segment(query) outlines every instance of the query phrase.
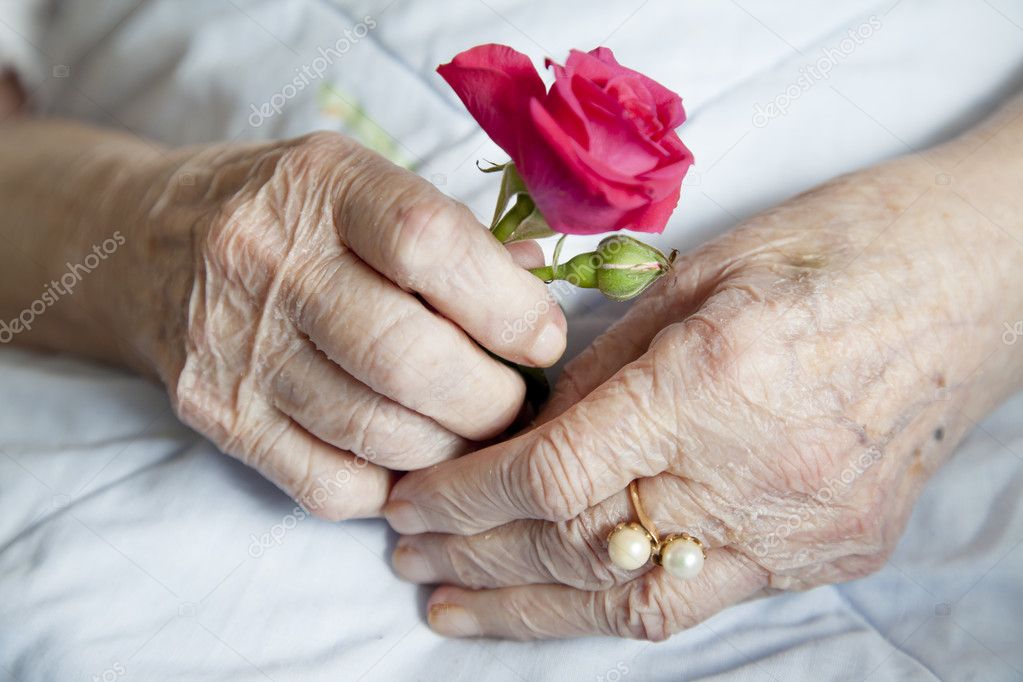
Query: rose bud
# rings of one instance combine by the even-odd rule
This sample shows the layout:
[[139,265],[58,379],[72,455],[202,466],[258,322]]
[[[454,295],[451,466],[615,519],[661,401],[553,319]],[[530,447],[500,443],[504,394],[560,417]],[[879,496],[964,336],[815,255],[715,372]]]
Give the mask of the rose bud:
[[615,235],[603,239],[595,252],[600,261],[596,271],[597,286],[604,295],[612,300],[623,301],[636,297],[640,294],[662,275],[669,270],[677,252],[673,251],[668,258],[661,251],[634,238],[622,235]]
[[639,295],[671,267],[677,252],[673,251],[667,258],[661,251],[634,238],[622,235],[613,235],[602,240],[595,251],[579,254],[563,264],[532,269],[533,274],[547,281],[562,280],[581,288],[598,288],[608,298],[618,301],[628,300]]

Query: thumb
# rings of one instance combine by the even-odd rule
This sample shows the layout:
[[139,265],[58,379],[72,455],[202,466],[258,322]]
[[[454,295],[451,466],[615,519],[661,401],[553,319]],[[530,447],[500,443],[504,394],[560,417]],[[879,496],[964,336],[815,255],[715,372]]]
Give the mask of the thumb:
[[678,411],[675,393],[695,377],[686,377],[684,370],[688,344],[675,335],[670,343],[656,344],[646,354],[619,370],[613,377],[555,419],[516,438],[436,466],[405,475],[395,487],[384,513],[396,531],[407,534],[435,531],[463,534],[481,532],[519,518],[565,521],[625,488],[632,479],[657,475],[676,459],[680,447],[690,451],[696,442],[692,435],[699,416]]

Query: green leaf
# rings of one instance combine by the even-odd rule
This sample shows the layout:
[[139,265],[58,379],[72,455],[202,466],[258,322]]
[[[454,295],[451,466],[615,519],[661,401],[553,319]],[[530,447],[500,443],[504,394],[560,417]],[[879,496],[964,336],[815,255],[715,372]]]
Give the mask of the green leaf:
[[482,172],[487,174],[499,172],[503,172],[508,164],[510,163],[500,164],[488,161],[484,162],[490,165],[483,167],[478,160],[476,163],[477,168]]
[[508,163],[503,166],[503,171],[500,188],[494,215],[491,224],[491,230],[494,230],[512,202],[517,199],[519,194],[527,194],[523,181],[512,163]]
[[550,228],[546,221],[534,205],[533,210],[526,216],[503,242],[507,244],[517,241],[535,239],[539,239],[556,235],[557,233]]
[[549,226],[536,207],[521,177],[512,163],[508,163],[503,166],[502,180],[493,218],[491,224],[491,231],[503,243],[548,237],[556,234]]

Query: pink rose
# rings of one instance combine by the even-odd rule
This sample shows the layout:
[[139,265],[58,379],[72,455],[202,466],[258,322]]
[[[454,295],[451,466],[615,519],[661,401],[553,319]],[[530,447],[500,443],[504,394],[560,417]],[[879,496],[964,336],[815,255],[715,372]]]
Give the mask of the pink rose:
[[564,67],[547,60],[546,65],[554,70],[555,82],[549,93],[528,57],[506,46],[490,44],[469,49],[437,69],[490,137],[511,156],[539,210],[554,231],[572,234],[594,234],[626,229],[642,232],[661,232],[678,201],[682,180],[694,158],[674,130],[686,119],[680,97],[652,79],[618,64],[609,48],[599,47],[588,53],[572,50]]

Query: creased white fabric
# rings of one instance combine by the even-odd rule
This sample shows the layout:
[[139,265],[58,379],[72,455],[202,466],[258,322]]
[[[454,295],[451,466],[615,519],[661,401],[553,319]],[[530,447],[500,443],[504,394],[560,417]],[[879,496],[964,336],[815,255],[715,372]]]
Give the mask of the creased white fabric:
[[[426,590],[398,582],[387,565],[394,538],[378,520],[333,525],[305,518],[277,490],[177,423],[159,389],[121,373],[63,358],[3,348],[0,360],[0,675],[14,679],[377,680],[981,679],[1023,678],[1019,631],[1023,623],[1023,461],[1023,395],[982,423],[929,485],[890,564],[873,577],[845,585],[762,599],[729,610],[661,644],[603,639],[532,643],[448,641],[433,635],[422,622]],[[67,78],[45,77],[37,90],[40,110],[119,127],[171,144],[293,135],[319,128],[346,130],[416,170],[485,216],[494,198],[491,180],[473,169],[476,159],[502,159],[431,69],[470,45],[490,41],[510,43],[535,57],[564,57],[570,47],[612,46],[622,62],[649,73],[683,94],[691,118],[682,131],[698,158],[677,213],[659,245],[688,248],[732,226],[736,221],[835,175],[927,145],[966,127],[1023,85],[1023,6],[1012,0],[852,0],[848,3],[637,0],[608,3],[489,0],[327,2],[320,0],[63,2],[39,39],[41,65],[68,64]],[[624,309],[583,293],[569,299],[574,353]],[[319,64],[332,47],[338,55],[300,89],[294,79]],[[337,42],[369,17],[375,25],[347,44]],[[827,77],[798,81],[810,66],[829,69]],[[771,103],[786,105],[784,116],[757,115]],[[848,30],[870,34],[849,48]],[[258,113],[284,97],[281,113]],[[573,252],[591,245],[582,237],[568,244]]]

